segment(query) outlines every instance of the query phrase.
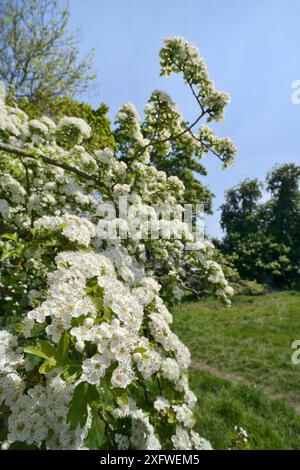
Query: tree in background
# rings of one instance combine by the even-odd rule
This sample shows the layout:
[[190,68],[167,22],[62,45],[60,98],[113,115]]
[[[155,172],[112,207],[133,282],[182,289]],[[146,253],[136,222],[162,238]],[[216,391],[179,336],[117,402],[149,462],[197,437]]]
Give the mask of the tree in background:
[[92,52],[86,57],[80,60],[78,46],[80,39],[78,31],[67,33],[67,26],[69,19],[69,12],[67,6],[60,7],[58,0],[1,0],[0,7],[0,79],[15,98],[25,98],[35,103],[36,109],[40,108],[43,112],[50,110],[54,98],[59,97],[78,95],[85,91],[96,75],[92,72]]
[[69,18],[68,3],[60,8],[58,0],[3,0],[0,4],[0,79],[10,91],[11,98],[32,119],[39,118],[45,115],[58,121],[62,116],[72,116],[84,119],[92,129],[92,136],[83,142],[91,150],[98,148],[110,147],[114,145],[114,141],[107,116],[108,108],[105,104],[101,103],[97,109],[93,109],[90,105],[76,101],[72,96],[82,94],[91,84],[96,75],[91,72],[92,60],[92,53],[84,59],[79,59],[79,52],[77,48],[80,41],[80,36],[77,31],[68,34],[67,29]]
[[[300,213],[299,209],[300,199],[299,185],[300,177],[300,167],[295,164],[285,164],[271,171],[267,176],[267,190],[271,193],[270,208],[269,230],[276,240],[280,240],[287,245],[291,245],[293,241],[300,240],[299,223],[299,219]],[[297,250],[299,244],[295,244],[294,248]]]
[[236,187],[227,191],[226,194],[226,204],[221,206],[222,211],[221,220],[221,228],[229,233],[239,233],[241,236],[255,230],[257,221],[258,200],[262,197],[262,191],[261,193],[262,186],[257,179],[251,180],[247,179]]
[[300,269],[300,251],[299,247],[300,237],[300,193],[299,189],[300,173],[300,167],[292,163],[275,167],[266,177],[266,188],[270,195],[270,199],[266,202],[261,202],[263,185],[256,180],[246,180],[226,193],[226,202],[222,205],[221,226],[225,233],[225,237],[219,245],[224,254],[229,254],[233,256],[234,264],[242,278],[255,280],[277,286],[300,287],[299,279]]
[[[46,115],[58,122],[63,116],[77,117],[85,120],[91,128],[92,130],[90,137],[84,138],[83,143],[90,150],[101,149],[107,147],[115,147],[115,142],[110,121],[107,115],[109,108],[105,103],[101,103],[99,107],[95,109],[90,105],[86,103],[78,101],[70,97],[67,96],[63,97],[57,97],[52,102],[51,108],[47,111]],[[35,103],[24,100],[20,100],[19,103],[20,108],[32,119],[41,118],[44,114],[41,109],[36,107]]]

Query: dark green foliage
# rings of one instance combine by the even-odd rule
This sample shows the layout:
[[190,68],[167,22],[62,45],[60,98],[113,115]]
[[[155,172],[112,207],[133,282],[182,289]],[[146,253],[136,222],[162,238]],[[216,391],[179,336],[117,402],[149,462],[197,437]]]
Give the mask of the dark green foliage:
[[226,231],[226,233],[238,233],[242,236],[254,231],[257,227],[256,225],[257,221],[258,201],[262,196],[261,185],[257,180],[250,180],[246,179],[235,188],[228,190],[226,194],[226,203],[220,208],[222,209],[221,224],[222,229]]
[[90,429],[87,437],[86,444],[87,445],[89,449],[96,450],[103,448],[103,444],[105,443],[105,424],[103,420],[96,414],[95,414],[93,418],[92,425]]
[[231,283],[231,285],[234,289],[235,294],[238,295],[260,295],[264,293],[265,293],[266,289],[265,285],[259,283],[253,280],[244,280],[240,279],[236,282]]
[[76,387],[70,405],[68,413],[68,421],[70,424],[71,428],[75,429],[79,424],[82,428],[84,426],[88,417],[88,406],[91,406],[98,401],[99,395],[97,391],[96,387],[86,382],[80,382]]
[[115,142],[107,114],[109,109],[107,105],[102,102],[97,109],[93,109],[89,104],[77,101],[71,97],[65,96],[67,97],[53,99],[50,106],[46,107],[43,101],[39,103],[26,100],[20,100],[18,104],[22,110],[26,112],[32,119],[46,115],[56,121],[57,123],[61,117],[68,116],[77,117],[86,121],[92,129],[91,136],[89,139],[85,139],[84,144],[91,150],[101,149],[107,147],[115,148]]
[[268,202],[261,202],[263,185],[256,180],[245,180],[236,187],[226,192],[226,202],[222,205],[221,226],[225,232],[225,236],[219,247],[225,255],[231,254],[234,260],[234,265],[243,279],[255,280],[259,282],[279,287],[287,287],[300,288],[300,193],[299,189],[300,173],[300,167],[292,163],[275,167],[268,175],[266,179],[266,188],[270,195]]

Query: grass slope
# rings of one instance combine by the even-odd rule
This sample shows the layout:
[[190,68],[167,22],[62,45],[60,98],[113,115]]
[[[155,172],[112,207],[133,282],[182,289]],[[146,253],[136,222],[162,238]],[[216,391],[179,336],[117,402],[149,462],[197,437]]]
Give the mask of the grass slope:
[[[300,449],[300,418],[288,404],[292,402],[300,404],[300,366],[291,365],[291,344],[296,339],[300,339],[300,294],[291,292],[281,292],[257,297],[240,296],[234,299],[232,307],[228,309],[212,299],[200,303],[188,302],[173,309],[175,330],[190,349],[195,362],[208,364],[222,372],[236,376],[247,384],[234,384],[201,370],[192,369],[191,376],[193,387],[198,396],[198,430],[206,437],[210,439],[215,448],[238,448],[232,433],[234,425],[242,426],[246,429],[250,437],[251,448],[260,449]],[[280,396],[280,401],[269,397]]]

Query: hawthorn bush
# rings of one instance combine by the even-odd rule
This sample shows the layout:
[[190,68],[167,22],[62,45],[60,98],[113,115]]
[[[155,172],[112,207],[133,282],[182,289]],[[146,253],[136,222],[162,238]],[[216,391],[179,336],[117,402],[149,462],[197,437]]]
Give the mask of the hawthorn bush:
[[[179,218],[168,219],[154,210],[153,205],[173,205],[181,217],[183,208],[180,202],[185,187],[178,178],[157,170],[151,163],[151,151],[167,158],[174,140],[192,149],[196,159],[212,151],[227,166],[233,159],[236,150],[230,140],[217,138],[206,124],[194,129],[201,119],[220,121],[229,96],[215,89],[198,50],[183,39],[175,37],[166,40],[160,53],[162,74],[182,73],[196,100],[200,113],[192,124],[184,121],[175,103],[164,92],[154,91],[145,109],[145,118],[142,123],[133,104],[123,105],[117,115],[114,135],[117,147],[90,151],[83,142],[90,137],[90,127],[81,118],[63,117],[57,124],[47,116],[31,120],[20,109],[6,105],[4,88],[0,94],[0,142],[1,320],[4,328],[0,331],[0,374],[1,434],[2,448],[71,449],[210,449],[210,444],[193,430],[195,397],[188,383],[189,351],[171,330],[172,317],[167,308],[168,300],[187,285],[186,266],[192,266],[202,284],[210,287],[216,296],[229,303],[232,292],[220,266],[214,259],[214,247],[210,242],[196,239],[187,224]],[[106,217],[107,203],[118,203],[120,196],[129,202],[128,218],[121,218],[119,211],[111,220]],[[166,229],[169,237],[147,237],[149,217],[157,230]],[[158,266],[169,280],[163,302]]]

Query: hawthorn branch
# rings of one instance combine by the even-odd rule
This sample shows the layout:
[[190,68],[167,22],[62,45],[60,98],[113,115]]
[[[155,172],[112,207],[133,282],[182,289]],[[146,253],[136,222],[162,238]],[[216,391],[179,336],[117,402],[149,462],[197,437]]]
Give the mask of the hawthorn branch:
[[214,151],[212,147],[211,147],[202,140],[199,138],[190,130],[189,132],[194,139],[196,140],[204,147],[214,155],[223,163],[224,163],[224,159],[222,157],[222,153],[218,153],[215,151]]
[[181,278],[177,279],[180,284],[184,290],[191,292],[195,294],[197,298],[200,298],[203,294],[199,291],[186,284]]
[[[211,108],[204,109],[200,100],[200,93],[198,94],[195,92],[192,80],[187,81],[189,87],[201,110],[201,114],[188,126],[186,127],[180,132],[176,135],[170,136],[164,139],[155,139],[158,129],[158,123],[159,119],[157,119],[155,132],[148,144],[143,147],[136,152],[130,160],[134,160],[143,154],[144,151],[156,141],[156,142],[160,144],[172,140],[176,140],[178,139],[187,133],[192,133],[193,135],[192,130],[204,116],[206,114],[211,115]],[[172,61],[173,65],[174,65],[184,74],[184,69],[179,66],[176,62]]]
[[175,135],[171,135],[163,139],[155,139],[155,135],[149,142],[149,143],[144,146],[136,152],[130,160],[131,161],[135,160],[137,158],[142,155],[145,150],[155,142],[159,144],[165,143],[168,141],[180,139],[180,137],[181,137],[192,130],[195,125],[200,121],[205,114],[209,112],[209,109],[205,110],[203,110],[199,116],[187,127],[182,130],[182,131]]
[[65,170],[73,173],[85,179],[89,180],[93,180],[94,176],[90,175],[87,173],[67,163],[64,163],[57,160],[40,154],[38,155],[31,151],[17,147],[1,142],[0,143],[0,149],[8,153],[13,154],[26,158],[30,158],[36,160],[42,160],[43,162],[53,166],[61,168]]

